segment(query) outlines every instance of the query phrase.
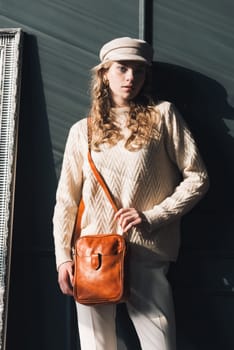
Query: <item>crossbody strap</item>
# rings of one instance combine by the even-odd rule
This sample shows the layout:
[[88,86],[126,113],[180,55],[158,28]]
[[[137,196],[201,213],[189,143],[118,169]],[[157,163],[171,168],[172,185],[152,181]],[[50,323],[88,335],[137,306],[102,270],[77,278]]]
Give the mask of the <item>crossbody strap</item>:
[[[92,132],[91,117],[87,117],[87,126],[88,146],[88,155],[87,155],[90,166],[94,174],[96,179],[103,189],[108,199],[111,204],[114,211],[117,212],[118,208],[115,203],[109,190],[104,180],[98,171],[93,161],[91,154],[91,148]],[[74,229],[73,240],[73,246],[76,239],[80,236],[82,215],[85,209],[83,198],[82,197],[78,207],[77,215]]]
[[101,175],[98,171],[93,161],[91,154],[91,148],[92,132],[91,117],[88,117],[87,120],[88,139],[88,160],[91,168],[94,174],[96,179],[103,189],[108,199],[111,204],[114,211],[117,212],[118,210],[118,209],[115,203],[108,187]]

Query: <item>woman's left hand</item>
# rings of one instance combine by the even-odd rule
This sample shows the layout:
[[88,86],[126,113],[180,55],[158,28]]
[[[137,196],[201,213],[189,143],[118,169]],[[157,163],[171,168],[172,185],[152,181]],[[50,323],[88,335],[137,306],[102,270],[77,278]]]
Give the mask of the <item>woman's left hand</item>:
[[119,223],[124,233],[125,233],[134,226],[141,224],[143,220],[144,215],[140,212],[134,208],[121,208],[115,215],[115,219],[120,221],[119,222]]

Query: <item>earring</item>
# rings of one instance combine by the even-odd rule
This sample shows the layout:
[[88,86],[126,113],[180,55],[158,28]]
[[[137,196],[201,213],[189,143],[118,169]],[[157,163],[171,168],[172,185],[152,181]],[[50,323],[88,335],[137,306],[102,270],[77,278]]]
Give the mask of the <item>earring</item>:
[[103,80],[103,84],[105,88],[109,87],[109,80],[108,79],[104,77]]
[[103,79],[103,97],[109,97],[109,83],[108,79],[104,78]]

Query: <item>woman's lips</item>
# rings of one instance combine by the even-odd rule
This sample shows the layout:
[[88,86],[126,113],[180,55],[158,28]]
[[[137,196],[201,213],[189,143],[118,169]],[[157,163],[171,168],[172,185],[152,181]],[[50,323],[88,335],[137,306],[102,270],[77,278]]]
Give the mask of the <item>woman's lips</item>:
[[133,86],[123,86],[122,88],[125,90],[129,91],[133,90]]

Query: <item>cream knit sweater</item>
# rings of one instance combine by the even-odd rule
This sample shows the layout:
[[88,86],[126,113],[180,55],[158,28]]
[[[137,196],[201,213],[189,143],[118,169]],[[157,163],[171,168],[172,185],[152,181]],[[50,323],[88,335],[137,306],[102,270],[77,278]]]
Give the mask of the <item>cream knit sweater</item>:
[[[161,121],[159,127],[159,136],[139,151],[129,151],[125,149],[123,140],[113,147],[103,147],[101,152],[92,151],[92,156],[96,166],[102,175],[112,193],[119,208],[124,207],[133,207],[143,212],[150,225],[150,231],[144,232],[136,227],[129,234],[129,240],[152,250],[157,254],[159,259],[168,260],[176,260],[180,243],[180,218],[186,213],[198,202],[207,190],[209,184],[208,175],[193,138],[185,123],[173,105],[167,102],[161,102],[157,107],[161,115]],[[54,225],[54,236],[57,267],[64,262],[72,260],[71,245],[72,234],[79,201],[83,197],[85,209],[82,219],[82,235],[100,233],[116,232],[121,233],[121,229],[113,219],[114,212],[102,189],[95,179],[87,160],[87,119],[82,119],[72,126],[68,136],[60,179],[58,184],[53,221]],[[122,128],[124,134],[129,134],[125,124],[124,110],[114,110],[117,114],[117,121]]]

